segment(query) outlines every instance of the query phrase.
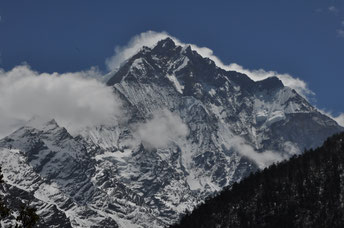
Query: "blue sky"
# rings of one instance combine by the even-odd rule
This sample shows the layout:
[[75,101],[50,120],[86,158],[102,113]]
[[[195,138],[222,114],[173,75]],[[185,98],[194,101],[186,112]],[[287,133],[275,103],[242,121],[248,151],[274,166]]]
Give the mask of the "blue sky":
[[0,52],[1,56],[0,67],[6,72],[25,61],[33,69],[40,72],[76,72],[96,66],[102,71],[106,72],[105,60],[114,54],[114,47],[126,45],[133,36],[149,30],[158,31],[165,31],[182,41],[210,48],[225,64],[236,63],[248,69],[261,69],[287,73],[303,80],[316,95],[311,99],[313,104],[336,115],[344,112],[344,0],[333,1],[326,0],[292,1],[265,0],[257,1],[79,1],[5,1],[0,1]]

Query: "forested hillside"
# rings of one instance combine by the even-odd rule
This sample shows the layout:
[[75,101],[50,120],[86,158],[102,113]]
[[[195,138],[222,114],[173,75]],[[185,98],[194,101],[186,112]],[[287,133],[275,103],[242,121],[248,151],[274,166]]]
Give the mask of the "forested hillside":
[[224,227],[344,227],[344,132],[333,136],[326,140],[322,146],[314,150],[307,151],[302,155],[293,157],[289,160],[257,172],[251,175],[239,183],[232,186],[232,188],[223,190],[220,194],[213,198],[207,200],[192,212],[187,214],[181,219],[180,223],[170,227],[177,228],[185,227],[190,228],[195,227],[199,228]]

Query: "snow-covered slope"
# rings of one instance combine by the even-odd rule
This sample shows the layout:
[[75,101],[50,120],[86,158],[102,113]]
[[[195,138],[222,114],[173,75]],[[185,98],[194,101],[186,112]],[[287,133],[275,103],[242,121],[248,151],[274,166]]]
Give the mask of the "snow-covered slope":
[[[0,141],[1,164],[7,182],[11,185],[32,193],[36,199],[48,205],[53,205],[69,219],[71,225],[75,227],[160,227],[173,223],[184,210],[190,210],[209,195],[236,181],[240,180],[254,170],[261,168],[276,160],[283,159],[304,149],[320,145],[325,138],[336,132],[343,130],[336,122],[321,114],[302,97],[273,77],[256,83],[245,75],[235,72],[229,72],[219,68],[209,59],[203,58],[189,47],[176,46],[172,40],[168,38],[161,41],[153,48],[144,47],[124,64],[110,79],[107,84],[113,88],[114,94],[121,99],[126,118],[115,126],[102,126],[84,129],[79,136],[73,136],[53,121],[40,125],[25,126]],[[167,125],[166,134],[157,134],[150,138],[145,128],[157,125],[158,130]],[[182,129],[187,128],[187,133]]]

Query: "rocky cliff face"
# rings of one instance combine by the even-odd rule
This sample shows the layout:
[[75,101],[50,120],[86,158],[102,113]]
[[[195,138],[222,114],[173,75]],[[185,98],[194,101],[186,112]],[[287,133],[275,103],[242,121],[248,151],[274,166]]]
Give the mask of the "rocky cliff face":
[[[321,114],[302,97],[273,77],[256,83],[241,73],[226,71],[219,68],[209,59],[202,57],[188,46],[176,46],[172,40],[168,38],[161,41],[153,48],[144,47],[135,55],[124,63],[118,71],[114,73],[107,84],[112,87],[115,95],[121,99],[126,119],[113,126],[101,126],[85,129],[77,136],[72,136],[55,122],[51,121],[40,126],[25,126],[0,141],[1,153],[0,164],[7,182],[25,191],[30,191],[36,199],[54,206],[68,218],[72,227],[161,227],[177,220],[180,213],[191,209],[210,195],[235,182],[240,180],[251,172],[263,167],[274,161],[284,159],[307,148],[318,146],[328,136],[343,129],[331,119]],[[150,130],[140,131],[154,124],[166,126],[166,133],[154,135]]]

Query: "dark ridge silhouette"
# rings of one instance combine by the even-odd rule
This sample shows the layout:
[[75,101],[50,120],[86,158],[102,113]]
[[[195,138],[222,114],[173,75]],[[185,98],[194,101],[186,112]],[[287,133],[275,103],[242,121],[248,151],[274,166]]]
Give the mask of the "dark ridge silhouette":
[[193,211],[188,213],[182,217],[179,224],[173,225],[170,228],[180,228],[243,227],[344,227],[344,133],[340,133],[328,138],[322,146],[314,150],[312,149],[307,151],[301,155],[292,157],[291,159],[252,174],[241,182],[226,189],[216,196],[207,200]]

